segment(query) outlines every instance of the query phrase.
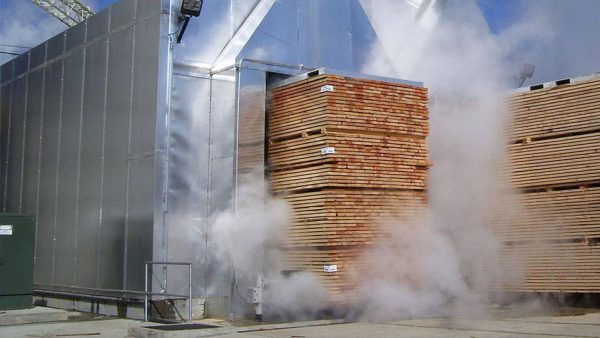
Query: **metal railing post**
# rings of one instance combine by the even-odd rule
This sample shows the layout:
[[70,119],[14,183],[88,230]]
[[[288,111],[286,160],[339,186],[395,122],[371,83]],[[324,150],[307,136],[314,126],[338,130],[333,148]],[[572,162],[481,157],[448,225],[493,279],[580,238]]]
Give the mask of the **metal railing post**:
[[192,265],[190,262],[189,267],[189,293],[188,316],[188,322],[192,323],[192,305],[193,307],[192,301],[193,297],[192,292]]
[[144,300],[144,321],[147,322],[148,320],[148,267],[149,265],[147,261],[145,264],[145,277]]
[[[189,308],[188,309],[188,315],[187,322],[192,322],[193,316],[192,304],[193,300],[192,273],[192,262],[167,262],[147,261],[145,264],[145,274],[144,279],[145,283],[144,292],[144,321],[148,321],[149,317],[148,309],[149,299],[149,295],[158,295],[162,297],[176,297],[179,299],[188,299]],[[161,293],[155,293],[148,290],[148,285],[150,273],[150,268],[155,265],[162,265],[166,266],[171,265],[188,266],[188,295],[180,294],[174,294],[168,293],[166,288]],[[181,319],[184,320],[186,319],[182,316],[177,309],[176,305],[173,305]]]

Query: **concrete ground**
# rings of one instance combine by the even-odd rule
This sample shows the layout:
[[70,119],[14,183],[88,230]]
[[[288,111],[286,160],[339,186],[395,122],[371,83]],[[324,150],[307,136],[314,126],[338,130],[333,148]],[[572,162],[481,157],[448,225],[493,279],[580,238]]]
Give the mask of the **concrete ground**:
[[[455,319],[439,318],[417,319],[380,323],[348,323],[325,325],[327,321],[313,322],[318,326],[308,326],[293,328],[281,328],[287,325],[296,326],[306,325],[308,323],[294,323],[274,326],[262,325],[263,331],[253,331],[260,327],[229,327],[221,333],[238,331],[237,333],[221,334],[222,338],[249,338],[282,337],[288,338],[331,337],[450,337],[482,338],[495,337],[501,338],[526,337],[600,337],[600,312],[579,310],[566,315],[522,316],[517,318],[495,317],[497,319]],[[194,337],[207,336],[204,330],[186,331],[155,331],[140,334],[139,328],[150,326],[140,321],[82,314],[66,321],[0,326],[0,337],[125,337],[134,331],[138,337]]]

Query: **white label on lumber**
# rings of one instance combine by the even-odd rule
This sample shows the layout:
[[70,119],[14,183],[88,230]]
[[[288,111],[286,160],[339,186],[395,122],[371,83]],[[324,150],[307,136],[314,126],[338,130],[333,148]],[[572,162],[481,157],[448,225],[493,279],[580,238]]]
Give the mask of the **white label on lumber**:
[[0,225],[0,235],[12,235],[13,233],[13,225]]
[[325,265],[324,268],[324,272],[328,273],[337,272],[338,270],[338,269],[337,265]]
[[330,85],[325,85],[321,87],[320,91],[321,93],[324,92],[334,92],[334,86]]
[[335,147],[323,147],[325,148],[321,148],[321,153],[322,155],[331,154],[335,154]]

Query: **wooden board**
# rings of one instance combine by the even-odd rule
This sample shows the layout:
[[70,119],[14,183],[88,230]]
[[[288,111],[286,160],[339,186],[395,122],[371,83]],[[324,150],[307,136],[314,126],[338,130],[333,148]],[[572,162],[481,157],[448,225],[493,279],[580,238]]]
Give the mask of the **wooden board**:
[[521,216],[516,218],[498,219],[491,228],[505,244],[503,254],[504,263],[522,271],[524,277],[520,283],[506,282],[505,289],[513,291],[548,292],[600,292],[600,180],[600,78],[590,81],[542,90],[531,91],[515,95],[511,101],[514,116],[508,132],[510,139],[521,143],[511,144],[508,149],[511,166],[506,169],[506,177],[524,192],[518,198],[503,207],[509,210],[521,209]]
[[512,109],[513,117],[509,131],[509,136],[513,141],[526,138],[547,137],[584,131],[600,130],[600,79],[590,81],[521,93],[511,98],[510,102]]
[[522,194],[519,199],[502,207],[502,209],[513,210],[517,208],[522,208],[522,217],[515,219],[500,220],[493,224],[493,229],[502,241],[520,242],[529,241],[542,241],[572,239],[584,240],[586,238],[600,237],[600,187],[587,188],[552,191],[545,191]]
[[418,212],[426,203],[426,196],[424,192],[416,191],[387,191],[332,189],[286,195],[282,197],[292,206],[294,213],[294,223],[289,232],[286,244],[287,247],[341,246],[354,245],[362,245],[372,243],[374,238],[381,235],[380,225],[390,219],[403,220]]
[[595,181],[600,179],[600,132],[580,135],[560,137],[521,144],[516,144],[509,146],[509,158],[512,166],[511,179],[515,186],[520,188],[572,184]]
[[579,242],[558,243],[544,242],[532,243],[521,245],[505,246],[503,254],[518,263],[513,271],[517,274],[521,269],[523,276],[521,283],[511,283],[506,286],[510,291],[557,292],[600,292],[600,245],[593,243],[583,241]]
[[[379,236],[383,236],[381,224],[392,218],[402,220],[418,211],[426,202],[425,182],[429,165],[426,138],[428,131],[427,89],[401,84],[359,79],[353,79],[332,75],[320,75],[276,89],[272,93],[269,105],[267,122],[268,132],[267,154],[272,192],[290,203],[294,212],[293,223],[283,246],[286,252],[284,256],[289,268],[313,272],[324,282],[334,300],[343,292],[357,288],[357,278],[351,278],[350,272],[360,270],[360,254]],[[337,272],[324,272],[325,265],[337,265]],[[321,86],[333,86],[333,91],[321,91]]]
[[[273,91],[268,110],[269,137],[273,139],[280,138],[325,127],[335,127],[354,130],[388,132],[425,137],[428,133],[427,89],[417,87],[371,80],[349,79],[332,75],[319,75]],[[333,86],[334,92],[322,92],[321,88],[326,85]]]

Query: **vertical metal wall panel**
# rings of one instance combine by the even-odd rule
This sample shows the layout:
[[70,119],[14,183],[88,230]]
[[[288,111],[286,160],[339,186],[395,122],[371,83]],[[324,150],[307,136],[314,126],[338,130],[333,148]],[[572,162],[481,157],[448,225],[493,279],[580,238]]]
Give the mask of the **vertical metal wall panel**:
[[[162,6],[162,0],[141,0],[137,5],[136,13],[136,17],[139,19],[145,18],[154,14],[161,12]],[[154,36],[153,39],[156,40],[159,36]]]
[[360,0],[351,1],[351,17],[352,29],[351,33],[352,45],[353,71],[361,72],[370,60],[372,51],[384,51],[383,47],[377,37],[377,35],[372,26],[361,4]]
[[64,59],[64,66],[60,139],[58,171],[56,228],[55,239],[55,272],[54,285],[70,285],[73,280],[75,267],[74,262],[76,234],[74,230],[77,225],[77,201],[79,157],[80,131],[82,94],[81,89],[83,85],[83,49],[78,49]]
[[31,215],[35,215],[37,211],[38,172],[40,163],[39,158],[41,130],[42,104],[43,70],[38,70],[29,74],[28,78],[27,113],[27,122],[25,140],[24,162],[23,175],[23,205],[22,212]]
[[237,126],[237,155],[236,168],[237,172],[236,179],[238,183],[240,180],[240,175],[248,174],[257,169],[262,169],[265,165],[264,161],[265,157],[265,141],[266,83],[266,74],[264,71],[248,69],[241,69],[239,72],[239,108]]
[[87,22],[83,22],[78,24],[72,28],[66,31],[65,53],[75,48],[80,47],[84,44],[86,36]]
[[107,98],[105,136],[102,208],[102,223],[99,241],[99,287],[106,289],[122,289],[124,263],[123,256],[125,245],[126,205],[127,183],[127,167],[131,94],[131,87],[133,52],[133,29],[129,28],[110,36],[109,43]]
[[44,80],[43,115],[41,150],[40,181],[39,193],[40,197],[40,203],[38,207],[37,222],[35,272],[35,283],[40,284],[51,285],[53,281],[55,227],[57,186],[57,167],[59,139],[60,113],[63,63],[59,61],[51,64],[45,68]]
[[30,52],[29,51],[16,57],[15,60],[13,72],[14,72],[14,77],[18,77],[19,75],[23,74],[28,70],[29,60],[29,56]]
[[46,48],[46,44],[45,42],[31,49],[30,54],[30,67],[28,68],[32,69],[44,63],[45,61]]
[[63,54],[64,53],[65,37],[65,33],[60,33],[47,41],[46,54],[46,61],[49,61]]
[[108,32],[109,23],[110,17],[110,7],[90,17],[87,21],[87,30],[86,41],[91,42],[100,37],[105,36]]
[[298,36],[300,32],[298,24],[298,0],[291,1],[279,1],[275,3],[256,31],[252,36],[238,57],[238,59],[246,58],[277,62],[284,64],[301,64],[301,60],[298,40]]
[[157,69],[159,53],[158,52],[158,40],[160,25],[160,17],[156,16],[148,19],[136,25],[135,34],[135,43],[133,76],[134,78],[131,140],[131,154],[154,152],[157,103],[158,69]]
[[26,116],[26,91],[27,79],[23,77],[16,80],[13,85],[11,94],[10,137],[8,153],[8,175],[6,200],[6,212],[11,213],[20,213],[23,166],[22,167],[23,157],[24,127]]
[[[235,72],[231,71],[226,74],[218,74],[223,79],[213,78],[212,88],[211,117],[210,162],[209,216],[210,224],[212,224],[216,215],[232,206],[234,190],[234,155],[236,108],[236,81]],[[232,278],[230,268],[222,265],[222,257],[216,256],[215,244],[209,236],[208,241],[208,263],[207,267],[208,275],[208,286],[207,295],[210,299],[210,304],[217,313],[227,313],[230,301],[230,289]]]
[[128,218],[127,251],[127,273],[125,286],[127,290],[144,290],[144,262],[152,260],[153,244],[153,206],[151,196],[153,196],[154,178],[154,156],[148,156],[130,159],[129,164],[130,179],[129,180]]
[[210,176],[210,198],[211,212],[216,213],[228,209],[231,205],[233,193],[233,183],[235,168],[233,167],[235,154],[236,116],[236,85],[235,76],[233,73],[230,79],[225,80],[213,79],[211,119],[211,128],[212,128],[210,144],[210,158],[212,165]]
[[12,83],[0,86],[0,211],[5,213],[5,198],[7,178],[8,144],[9,138],[9,126],[10,104]]
[[[156,196],[156,185],[155,178],[162,181],[162,176],[155,171],[155,161],[161,161],[164,153],[155,154],[157,123],[164,126],[165,122],[164,112],[161,120],[157,121],[159,58],[160,16],[152,16],[136,25],[134,38],[135,42],[134,52],[133,83],[131,122],[130,155],[132,159],[130,170],[129,207],[128,237],[127,282],[128,288],[138,290],[143,289],[143,281],[144,261],[153,259],[153,254],[158,251],[164,251],[164,244],[153,246],[153,242],[156,238],[155,222],[162,222],[161,213],[156,205],[162,203],[164,196]],[[145,186],[139,186],[143,181]],[[148,182],[151,177],[152,181]]]
[[307,0],[298,6],[299,12],[299,25],[301,29],[299,33],[299,41],[301,57],[301,63],[311,67],[327,67],[344,70],[353,70],[352,57],[352,52],[350,24],[350,2],[355,0],[324,1],[320,0]]
[[[182,76],[174,76],[173,81],[170,122],[169,165],[169,239],[168,243],[169,251],[169,261],[191,261],[193,265],[193,293],[197,296],[204,296],[206,285],[201,282],[206,273],[206,262],[205,258],[208,218],[206,205],[208,201],[209,145],[210,99],[210,78],[205,78]],[[169,276],[170,292],[183,292],[187,284],[187,276],[179,271],[173,271]]]
[[13,78],[13,71],[14,59],[1,65],[0,70],[0,83],[4,84],[5,83],[6,83]]
[[101,39],[86,48],[85,65],[85,73],[83,101],[82,130],[80,165],[80,174],[79,197],[78,203],[79,213],[77,228],[77,244],[76,255],[77,259],[75,285],[86,287],[96,287],[97,275],[98,236],[100,224],[101,190],[103,143],[106,85],[106,53],[107,43],[105,39]]
[[[110,31],[113,32],[120,29],[124,26],[129,24],[133,21],[135,17],[136,5],[136,0],[123,0],[116,3],[110,7],[110,13],[111,18],[110,23]],[[142,0],[141,6],[144,6],[144,1]]]

